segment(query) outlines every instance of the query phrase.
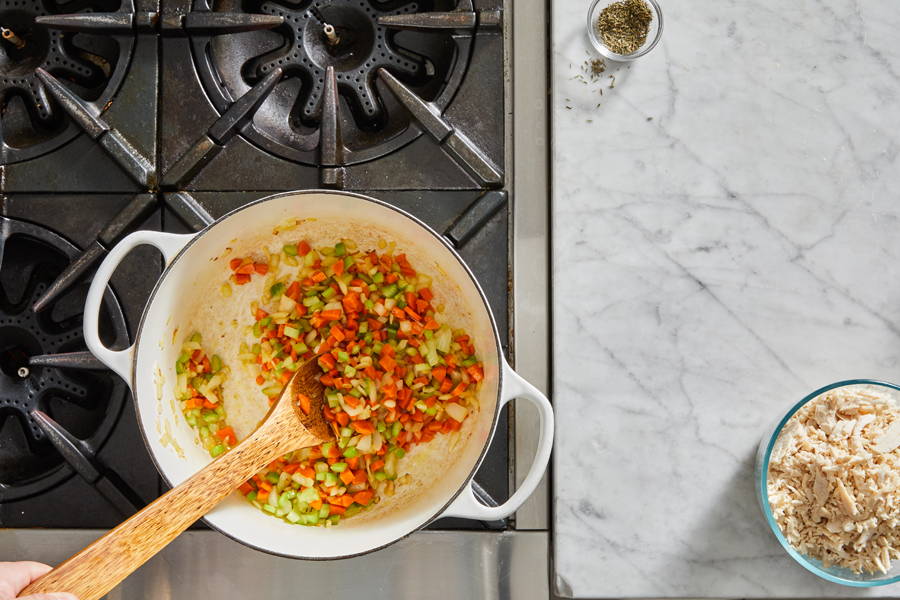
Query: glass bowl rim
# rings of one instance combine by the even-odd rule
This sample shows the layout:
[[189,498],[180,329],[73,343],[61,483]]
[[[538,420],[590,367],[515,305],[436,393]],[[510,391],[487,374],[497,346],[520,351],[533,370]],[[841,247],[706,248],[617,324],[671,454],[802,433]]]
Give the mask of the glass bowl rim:
[[800,408],[824,393],[837,388],[855,385],[870,385],[884,387],[900,392],[900,386],[886,381],[865,378],[838,381],[822,387],[810,393],[794,405],[778,423],[768,441],[761,466],[757,475],[758,498],[767,522],[784,550],[798,563],[803,567],[814,574],[830,582],[852,587],[863,588],[869,588],[892,584],[900,582],[900,574],[882,579],[864,580],[849,579],[835,575],[811,563],[809,559],[797,550],[787,541],[775,519],[768,499],[767,484],[767,477],[770,458],[775,442],[786,424]]
[[602,2],[612,3],[617,0],[593,0],[589,7],[587,15],[587,26],[589,38],[597,51],[603,56],[611,61],[624,62],[630,62],[640,57],[645,55],[655,48],[661,38],[664,24],[663,14],[660,6],[657,0],[645,0],[651,7],[657,22],[657,26],[655,35],[651,42],[642,49],[631,54],[619,54],[612,51],[602,42],[595,30],[592,16],[598,5]]

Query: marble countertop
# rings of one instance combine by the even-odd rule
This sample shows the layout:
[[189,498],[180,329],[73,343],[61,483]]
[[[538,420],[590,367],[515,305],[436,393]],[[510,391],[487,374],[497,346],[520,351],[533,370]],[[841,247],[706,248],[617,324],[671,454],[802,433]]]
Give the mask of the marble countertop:
[[755,448],[767,427],[805,394],[829,382],[858,376],[900,381],[900,13],[894,0],[662,1],[666,27],[659,47],[630,66],[612,66],[595,81],[583,70],[590,53],[584,24],[588,0],[553,2],[553,276],[554,396],[559,433],[554,457],[554,586],[562,597],[897,597],[900,585],[865,591],[827,584],[801,568],[784,553],[763,522],[754,495],[752,475]]

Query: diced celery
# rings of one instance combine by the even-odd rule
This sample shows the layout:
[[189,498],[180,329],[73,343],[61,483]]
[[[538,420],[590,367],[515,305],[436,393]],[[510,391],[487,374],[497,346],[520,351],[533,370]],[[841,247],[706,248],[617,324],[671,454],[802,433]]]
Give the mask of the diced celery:
[[387,476],[385,472],[381,470],[374,472],[374,478],[378,481],[383,481],[387,479]]
[[292,509],[285,517],[285,519],[291,523],[296,523],[300,521],[300,515],[294,511]]
[[314,468],[317,473],[323,473],[328,471],[329,465],[324,461],[319,461],[315,463]]
[[343,455],[347,458],[353,458],[357,456],[358,456],[358,452],[355,446],[350,446],[345,449]]
[[333,472],[339,473],[344,471],[348,468],[348,464],[344,462],[337,462],[332,464],[330,468]]
[[345,256],[346,252],[346,245],[342,242],[340,242],[334,246],[334,256],[340,257]]
[[293,339],[298,339],[300,335],[300,331],[296,328],[291,326],[285,326],[283,333],[286,336]]
[[295,244],[287,244],[283,246],[283,251],[286,255],[291,256],[296,256],[298,252],[297,245]]
[[221,357],[217,355],[213,355],[211,359],[211,369],[213,373],[217,373],[221,370],[223,365]]
[[189,341],[192,342],[199,344],[202,340],[201,334],[199,332],[195,332],[190,336]]
[[225,446],[221,444],[219,444],[215,446],[210,450],[210,453],[212,457],[216,457],[223,453],[225,450]]
[[333,472],[325,473],[325,477],[324,481],[325,485],[331,487],[337,485],[338,479],[337,475]]
[[280,477],[279,473],[275,471],[269,471],[265,477],[267,481],[273,485],[277,485]]
[[275,514],[276,510],[274,507],[268,504],[264,504],[263,506],[262,504],[262,509],[272,514]]
[[300,502],[309,503],[313,502],[319,498],[318,492],[312,487],[308,487],[300,492],[297,496],[297,500]]
[[399,421],[395,421],[392,426],[391,433],[391,437],[396,437],[402,429],[402,425]]
[[330,510],[327,505],[323,505],[321,509],[319,510],[318,515],[320,519],[323,519],[328,517],[330,513]]

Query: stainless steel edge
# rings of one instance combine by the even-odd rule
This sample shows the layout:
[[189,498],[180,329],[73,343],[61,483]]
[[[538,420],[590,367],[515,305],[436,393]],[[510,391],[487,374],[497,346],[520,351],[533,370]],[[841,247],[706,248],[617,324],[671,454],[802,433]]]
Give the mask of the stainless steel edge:
[[[294,599],[300,596],[314,598],[413,598],[417,600],[544,599],[549,597],[547,532],[418,532],[386,550],[355,558],[337,561],[311,562],[274,557],[245,547],[210,530],[184,533],[107,596],[108,600],[143,598],[157,600],[203,598],[222,598]],[[0,560],[35,560],[57,564],[104,533],[96,530],[1,530],[0,535]]]
[[[513,323],[515,370],[544,393],[549,393],[550,349],[549,272],[549,186],[548,159],[549,145],[547,51],[547,20],[549,16],[547,0],[518,0],[507,3],[505,19],[507,31],[512,30],[512,140],[513,156],[511,194],[513,205]],[[538,442],[539,426],[537,411],[525,403],[517,403],[514,418],[515,461],[514,484],[519,485],[528,472]],[[516,530],[547,529],[549,524],[549,475],[514,516]]]

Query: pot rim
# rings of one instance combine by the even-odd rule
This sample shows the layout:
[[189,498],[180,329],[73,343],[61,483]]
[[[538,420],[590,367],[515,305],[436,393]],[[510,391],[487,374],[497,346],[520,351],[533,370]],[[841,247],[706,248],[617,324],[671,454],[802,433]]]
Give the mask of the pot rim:
[[[198,232],[183,246],[162,271],[148,297],[135,333],[131,369],[131,381],[136,384],[138,351],[149,309],[163,282],[179,259],[201,238],[222,222],[236,214],[262,203],[288,196],[323,194],[347,196],[373,203],[393,211],[417,224],[448,250],[468,276],[478,293],[488,317],[495,342],[498,371],[497,399],[490,429],[491,433],[486,440],[476,461],[462,485],[453,494],[436,512],[403,535],[379,546],[359,552],[334,556],[306,556],[284,553],[261,547],[238,538],[202,517],[203,522],[213,530],[243,545],[270,555],[301,560],[321,561],[347,559],[371,553],[395,544],[439,518],[469,485],[480,467],[492,443],[503,405],[501,399],[505,373],[504,367],[506,363],[501,341],[494,316],[483,289],[467,264],[448,240],[433,228],[411,213],[381,200],[360,193],[323,189],[308,189],[274,193],[251,201],[224,214]],[[141,416],[141,406],[135,385],[132,394],[141,437],[156,470],[170,489],[174,487],[169,477],[160,466],[148,440]]]

